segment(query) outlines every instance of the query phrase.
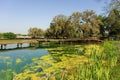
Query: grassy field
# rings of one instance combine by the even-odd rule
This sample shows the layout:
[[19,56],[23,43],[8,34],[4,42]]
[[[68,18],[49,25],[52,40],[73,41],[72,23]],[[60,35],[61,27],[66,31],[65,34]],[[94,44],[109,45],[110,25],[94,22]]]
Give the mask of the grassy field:
[[[34,62],[29,65],[25,66],[26,69],[22,72],[24,73],[17,74],[16,73],[14,79],[17,80],[119,80],[119,75],[120,73],[118,72],[116,71],[119,71],[119,63],[117,63],[119,58],[119,51],[118,53],[120,43],[118,42],[112,42],[108,41],[110,42],[104,42],[101,44],[86,44],[68,45],[60,46],[53,48],[47,48],[50,54],[41,58],[34,58],[32,59],[33,61]],[[118,73],[116,74],[115,74],[116,72]],[[117,78],[114,78],[115,77]]]

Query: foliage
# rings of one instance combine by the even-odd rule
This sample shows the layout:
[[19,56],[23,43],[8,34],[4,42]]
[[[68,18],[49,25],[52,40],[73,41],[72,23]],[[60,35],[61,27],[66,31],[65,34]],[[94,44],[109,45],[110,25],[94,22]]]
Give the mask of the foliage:
[[54,17],[50,25],[50,28],[47,29],[45,36],[49,38],[76,38],[91,37],[98,37],[98,36],[100,32],[99,30],[100,24],[102,24],[101,20],[98,17],[95,13],[96,12],[90,11],[86,10],[88,11],[81,12],[83,13],[78,12],[74,12],[71,16],[67,17],[64,15],[59,15]]
[[120,0],[110,0],[110,2],[107,6],[106,8],[106,12],[109,13],[114,10],[120,10]]
[[56,38],[64,38],[64,34],[67,33],[63,30],[67,27],[65,26],[67,19],[67,17],[63,15],[57,15],[59,16],[55,16],[52,21],[50,25],[50,28],[47,30],[46,35],[47,37]]
[[32,37],[33,38],[42,38],[44,34],[43,30],[39,28],[33,27],[35,28],[30,28],[28,31],[28,35]]
[[89,10],[85,11],[84,10],[82,19],[83,31],[83,36],[88,37],[97,37],[98,36],[100,32],[99,27],[100,29],[100,24],[102,24],[102,22],[101,21],[95,13],[94,11],[87,11]]
[[108,23],[109,32],[109,36],[111,36],[119,34],[120,36],[120,17],[119,19],[120,15],[120,11],[116,10],[112,10],[114,11],[111,11],[108,17],[108,21],[109,25]]
[[119,19],[120,15],[120,0],[111,0],[111,2],[109,3],[107,8],[106,9],[108,15],[106,21],[107,25],[106,25],[108,33],[109,33],[109,37],[113,37],[117,38],[119,37],[116,37],[120,35],[120,17]]
[[15,39],[16,38],[16,34],[15,34],[11,32],[5,32],[7,33],[3,33],[3,37],[9,39]]
[[100,28],[100,37],[107,37],[108,36],[107,23],[107,17],[102,15],[99,15],[98,18],[102,21],[102,25],[101,23],[99,30]]
[[1,32],[0,34],[0,38],[3,38],[3,34]]

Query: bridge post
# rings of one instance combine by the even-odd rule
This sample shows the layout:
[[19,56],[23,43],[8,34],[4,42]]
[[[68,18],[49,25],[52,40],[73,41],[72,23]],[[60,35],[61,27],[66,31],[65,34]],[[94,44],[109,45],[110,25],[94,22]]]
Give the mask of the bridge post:
[[20,47],[22,48],[22,43],[20,43]]
[[17,48],[19,48],[19,43],[17,43]]
[[32,45],[32,43],[29,43],[29,47],[33,46]]
[[4,49],[6,49],[7,44],[4,44]]
[[1,44],[1,49],[3,49],[3,44]]
[[40,41],[38,41],[38,45],[40,48]]

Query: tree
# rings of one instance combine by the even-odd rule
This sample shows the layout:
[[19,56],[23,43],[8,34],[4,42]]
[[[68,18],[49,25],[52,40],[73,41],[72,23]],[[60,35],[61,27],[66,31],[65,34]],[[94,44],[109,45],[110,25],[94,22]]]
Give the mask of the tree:
[[16,38],[16,34],[15,34],[11,32],[5,32],[7,33],[3,33],[3,37],[9,39],[15,39]]
[[70,15],[68,20],[73,28],[72,29],[72,33],[73,37],[81,38],[82,36],[82,30],[80,25],[81,19],[81,13],[79,12],[74,12],[71,16]]
[[34,27],[35,28],[30,28],[28,31],[28,35],[32,37],[33,38],[39,38],[43,37],[44,33],[42,29]]
[[46,37],[50,37],[51,35],[51,38],[64,38],[65,36],[65,31],[66,27],[65,24],[66,26],[67,17],[63,15],[58,15],[54,17],[50,25],[50,27],[51,28],[47,29],[46,33]]
[[109,15],[107,21],[108,19],[108,24],[109,36],[118,35],[119,34],[120,36],[120,11],[116,10],[112,10],[114,11],[111,11]]
[[95,12],[91,10],[90,11],[88,10],[85,11],[81,13],[79,12],[74,12],[69,18],[69,20],[72,24],[74,33],[73,31],[74,35],[75,33],[74,37],[80,38],[84,38],[83,37],[85,38],[88,37],[97,37],[99,35],[100,31],[99,28],[100,30],[100,25],[103,23],[101,21],[98,17],[96,13],[95,15]]
[[87,11],[89,10],[85,11],[82,13],[81,21],[81,25],[83,32],[83,36],[86,37],[98,37],[100,32],[99,28],[100,30],[100,24],[102,24],[101,20],[98,18],[97,14],[95,14],[95,12],[91,10],[92,11]]
[[108,12],[107,21],[106,19],[107,25],[107,31],[108,29],[109,37],[110,37],[114,36],[115,38],[120,37],[120,0],[111,0],[111,1],[108,5],[107,9],[105,10]]
[[102,22],[102,24],[100,24],[100,37],[107,37],[108,35],[108,34],[107,31],[108,33],[107,26],[107,20],[106,22],[107,18],[108,17],[101,15],[98,16],[98,17]]

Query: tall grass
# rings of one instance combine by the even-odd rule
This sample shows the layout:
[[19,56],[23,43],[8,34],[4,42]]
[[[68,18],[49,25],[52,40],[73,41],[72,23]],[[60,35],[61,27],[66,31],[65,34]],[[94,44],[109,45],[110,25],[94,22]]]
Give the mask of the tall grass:
[[[109,79],[113,76],[110,74],[110,70],[116,65],[118,57],[117,46],[116,48],[116,43],[110,42],[104,42],[104,43],[100,45],[104,48],[102,52],[100,54],[96,49],[96,47],[93,48],[89,59],[90,59],[89,62],[84,64],[85,65],[80,65],[78,66],[76,71],[72,71],[74,72],[70,74],[74,74],[70,76],[73,77],[73,80],[111,80]],[[62,80],[70,80],[66,78],[68,77],[66,77],[65,79],[63,79],[65,76],[62,76],[62,79]],[[65,74],[68,76],[69,76],[69,74]],[[57,79],[57,80],[61,80],[61,79]],[[68,73],[70,72],[68,71],[67,71]],[[74,68],[73,70],[75,70]],[[61,75],[60,73],[59,75]],[[98,55],[99,54],[101,55]]]

